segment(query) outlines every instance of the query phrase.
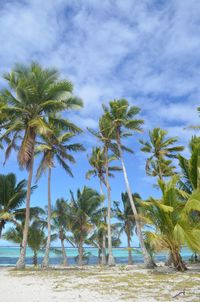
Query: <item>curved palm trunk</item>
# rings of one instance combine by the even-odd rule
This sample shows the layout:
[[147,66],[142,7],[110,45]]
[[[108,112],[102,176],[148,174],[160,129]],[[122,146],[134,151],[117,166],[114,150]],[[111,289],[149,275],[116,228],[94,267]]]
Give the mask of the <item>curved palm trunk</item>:
[[157,158],[158,162],[158,171],[159,169],[158,174],[158,178],[163,181],[162,170],[160,164],[160,160],[161,159]]
[[[101,256],[101,263],[102,265],[106,265],[106,234],[104,231],[103,233],[102,245]],[[103,195],[102,182],[100,178],[100,192],[103,197]],[[104,216],[104,221],[106,225],[106,213]],[[105,204],[104,205],[105,207]]]
[[43,268],[47,268],[49,265],[49,256],[51,240],[51,168],[49,168],[48,171],[48,214],[47,225],[48,231],[46,247],[45,251],[45,255],[43,260],[42,265]]
[[188,269],[187,268],[185,264],[182,259],[181,254],[180,256],[180,251],[177,249],[175,249],[171,251],[172,259],[173,264],[176,270],[180,271],[184,271]]
[[22,269],[25,268],[25,263],[26,251],[28,235],[29,224],[30,216],[30,205],[31,187],[33,173],[34,159],[34,154],[32,154],[32,156],[29,168],[29,173],[27,186],[26,201],[26,207],[25,218],[25,222],[23,232],[23,238],[21,247],[20,254],[19,258],[16,264],[16,268],[18,269]]
[[63,266],[68,266],[68,262],[67,258],[66,251],[64,244],[64,239],[61,239],[62,252],[63,256]]
[[131,239],[129,234],[127,234],[127,238],[128,252],[128,264],[131,265],[133,264],[132,256],[131,243]]
[[132,194],[129,182],[125,165],[122,152],[120,139],[118,134],[117,146],[118,145],[119,154],[122,166],[123,173],[127,191],[132,209],[133,213],[135,217],[137,233],[141,248],[144,259],[144,263],[147,268],[152,268],[154,267],[154,263],[153,263],[151,258],[147,251],[145,246],[143,237],[140,223],[138,220],[138,215],[132,196]]
[[106,185],[107,189],[108,207],[107,217],[108,219],[108,265],[110,266],[115,265],[115,260],[112,251],[112,242],[111,225],[111,198],[110,187],[108,177],[108,149],[106,145],[105,149],[106,163]]

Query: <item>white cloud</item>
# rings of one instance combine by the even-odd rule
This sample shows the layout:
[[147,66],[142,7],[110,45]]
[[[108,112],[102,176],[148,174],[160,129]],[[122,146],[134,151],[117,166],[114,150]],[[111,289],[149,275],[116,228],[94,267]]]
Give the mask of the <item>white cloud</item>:
[[[0,71],[8,70],[15,62],[22,61],[38,60],[46,66],[55,66],[61,71],[62,75],[71,79],[75,85],[75,92],[85,100],[85,107],[78,115],[80,125],[95,126],[101,111],[101,103],[106,102],[113,98],[128,96],[130,100],[142,107],[147,127],[160,126],[169,128],[172,133],[193,122],[198,123],[198,117],[195,110],[199,103],[200,83],[199,65],[200,61],[199,47],[200,48],[199,24],[200,2],[196,0],[143,1],[129,0],[119,1],[106,0],[102,2],[89,0],[75,1],[54,0],[44,1],[35,0],[25,1],[15,1],[1,3],[0,10],[0,54],[1,64]],[[179,131],[180,136],[186,135]]]

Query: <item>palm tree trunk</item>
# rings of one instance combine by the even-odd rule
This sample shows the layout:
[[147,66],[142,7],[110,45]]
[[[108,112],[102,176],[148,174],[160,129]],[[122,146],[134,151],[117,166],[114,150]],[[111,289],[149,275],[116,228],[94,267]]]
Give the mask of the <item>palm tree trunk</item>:
[[140,223],[138,219],[138,215],[132,196],[132,194],[129,182],[125,165],[122,152],[120,138],[118,134],[117,144],[118,146],[119,154],[120,158],[123,172],[125,182],[127,191],[132,209],[133,213],[135,217],[137,233],[141,248],[144,259],[144,261],[145,267],[149,268],[153,268],[154,266],[154,265],[150,256],[147,251],[145,246],[143,237]]
[[[16,264],[16,268],[18,269],[22,269],[25,268],[25,263],[26,251],[28,235],[29,224],[30,216],[30,204],[31,188],[33,172],[34,160],[34,151],[30,162],[28,180],[27,186],[26,201],[26,207],[25,218],[25,222],[23,232],[23,237],[21,249],[19,258]],[[34,139],[34,144],[32,145],[35,145],[35,141]]]
[[49,256],[51,240],[51,168],[49,168],[48,171],[48,215],[47,224],[48,232],[46,245],[45,254],[42,264],[43,269],[44,268],[47,268],[49,265]]
[[111,225],[111,193],[108,177],[108,150],[107,146],[105,146],[105,150],[106,164],[106,185],[107,189],[108,207],[107,217],[108,219],[108,265],[110,266],[115,265],[115,260],[112,251],[112,242]]
[[[102,265],[106,265],[106,234],[104,230],[103,232],[102,244],[101,257],[101,263]],[[103,195],[102,182],[100,178],[100,192],[103,197]],[[106,225],[106,213],[104,216],[104,221]],[[105,203],[104,206],[105,208]]]
[[130,236],[131,235],[127,234],[127,238],[128,250],[128,264],[131,265],[133,264],[132,255],[131,244],[130,243],[131,241]]
[[79,255],[78,256],[78,266],[82,266],[83,264],[83,244],[82,240],[80,240],[78,248]]
[[64,240],[62,238],[61,241],[62,250],[63,258],[63,266],[68,266],[68,262],[67,258],[66,251],[64,244]]
[[34,251],[33,260],[33,265],[36,266],[37,266],[38,262],[37,255],[37,253],[38,252]]
[[175,269],[179,271],[183,271],[187,270],[187,268],[185,264],[182,259],[181,254],[180,256],[180,251],[177,249],[175,249],[171,251],[173,264],[174,264]]
[[158,178],[163,181],[162,170],[160,164],[160,159],[161,158],[157,157],[158,165]]
[[1,220],[0,223],[0,239],[2,236],[2,232],[6,222],[4,221],[6,220]]

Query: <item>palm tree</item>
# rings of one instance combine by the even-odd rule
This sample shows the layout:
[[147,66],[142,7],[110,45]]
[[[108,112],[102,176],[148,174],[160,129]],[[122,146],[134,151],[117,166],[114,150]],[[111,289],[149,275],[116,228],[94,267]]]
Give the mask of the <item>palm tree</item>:
[[58,236],[61,242],[62,251],[63,259],[63,266],[68,266],[68,262],[67,258],[66,251],[64,244],[64,242],[67,238],[66,233],[68,229],[69,221],[69,209],[68,211],[69,206],[65,200],[63,199],[57,199],[56,202],[56,204],[52,212],[52,216],[53,224],[54,228],[57,230],[59,235]]
[[[115,213],[116,217],[120,222],[120,233],[125,232],[126,236],[127,236],[128,252],[128,264],[132,264],[133,262],[132,258],[131,243],[131,237],[133,236],[133,232],[135,228],[135,218],[132,210],[127,192],[121,194],[123,208],[121,211],[119,202],[115,201],[114,204]],[[132,197],[135,202],[137,209],[139,205],[137,201],[139,199],[141,199],[139,195],[140,194],[135,193]]]
[[102,196],[96,191],[85,186],[81,192],[78,188],[76,199],[71,191],[70,211],[69,209],[69,217],[70,231],[73,233],[74,241],[78,247],[78,265],[83,266],[83,256],[84,254],[83,245],[94,228],[94,223],[99,210],[99,208],[102,202]]
[[[38,265],[38,251],[42,249],[45,246],[47,239],[45,235],[44,226],[38,219],[36,219],[32,221],[29,227],[28,240],[28,246],[32,249],[33,253],[33,265],[36,266]],[[19,224],[15,227],[12,227],[6,231],[4,235],[3,236],[4,239],[10,241],[14,243],[20,244],[20,248],[21,247],[23,236],[23,224]],[[53,235],[50,240],[55,239],[55,236]]]
[[29,222],[31,186],[33,173],[34,159],[34,155],[36,140],[38,134],[49,136],[53,133],[52,132],[46,120],[45,116],[53,112],[56,112],[76,106],[82,106],[82,101],[72,97],[73,86],[71,82],[64,80],[59,80],[59,76],[57,70],[53,69],[44,69],[37,63],[32,63],[30,66],[16,65],[14,69],[9,73],[5,74],[4,77],[7,81],[10,89],[4,89],[1,93],[0,99],[7,104],[2,109],[2,113],[6,114],[8,122],[4,123],[0,128],[5,130],[1,138],[1,140],[12,137],[12,140],[18,138],[20,141],[20,147],[18,153],[18,160],[20,167],[25,167],[28,171],[28,177],[26,201],[26,218],[23,233],[23,238],[22,247],[19,259],[17,263],[17,268],[24,268],[25,266],[26,247],[27,243]]
[[170,138],[166,138],[167,131],[163,130],[159,128],[155,128],[151,131],[149,131],[149,135],[150,141],[145,142],[142,140],[139,142],[144,146],[140,149],[144,152],[151,154],[147,161],[146,166],[146,170],[147,174],[153,176],[158,176],[160,180],[166,177],[174,175],[174,171],[175,167],[172,164],[171,158],[177,158],[177,153],[184,150],[184,146],[173,146],[179,140],[175,137]]
[[[69,166],[66,162],[75,163],[75,159],[70,153],[72,152],[83,151],[84,149],[82,145],[78,143],[68,143],[75,135],[75,133],[79,133],[81,130],[70,122],[64,119],[53,116],[49,116],[48,123],[52,131],[52,135],[49,137],[42,136],[42,142],[39,142],[36,148],[36,153],[42,153],[42,158],[37,171],[37,181],[41,174],[47,170],[48,170],[48,238],[46,247],[45,254],[42,264],[43,268],[48,267],[49,263],[49,256],[51,237],[51,180],[52,170],[55,166],[56,161],[58,162],[68,175],[73,176],[72,172]],[[65,130],[65,132],[62,131]]]
[[195,251],[200,251],[200,246],[199,241],[200,231],[197,225],[195,225],[191,219],[190,211],[196,210],[200,211],[200,195],[199,191],[194,191],[192,195],[190,195],[179,189],[177,185],[180,177],[176,175],[166,183],[161,180],[158,180],[158,184],[162,192],[162,198],[158,200],[151,198],[142,204],[145,209],[145,217],[150,224],[150,222],[156,227],[156,232],[148,232],[148,238],[152,246],[157,250],[164,250],[168,249],[170,252],[174,266],[178,270],[184,271],[186,267],[180,255],[181,246],[187,244],[189,248]]
[[[187,128],[199,131],[200,129],[200,125],[196,125],[194,126],[190,126]],[[197,107],[197,110],[200,115],[200,107]]]
[[0,174],[0,236],[1,238],[2,231],[5,226],[7,222],[11,222],[16,223],[16,222],[15,213],[16,215],[18,209],[20,208],[24,201],[26,196],[26,186],[27,184],[25,180],[23,180],[18,183],[17,184],[16,175],[12,173],[6,175]]
[[111,221],[111,202],[112,204],[111,197],[111,190],[109,180],[109,147],[112,151],[116,145],[112,144],[112,139],[114,138],[113,133],[110,126],[110,121],[104,116],[102,116],[99,120],[99,131],[96,132],[90,129],[89,130],[92,134],[96,136],[103,144],[103,148],[105,157],[105,183],[107,191],[108,208],[107,215],[107,219],[108,229],[107,227],[108,235],[108,265],[113,266],[111,265],[115,265],[115,260],[112,251],[112,242]]
[[[91,176],[97,177],[99,178],[100,186],[100,192],[102,196],[104,196],[103,191],[102,184],[106,185],[105,175],[106,173],[107,159],[104,152],[104,148],[98,147],[96,147],[92,149],[92,153],[89,159],[90,166],[93,167],[86,174],[86,178],[90,180]],[[102,249],[101,247],[102,253],[102,260],[101,262],[104,266],[106,263],[106,232],[105,232],[107,228],[103,227],[102,230],[103,231],[102,236],[103,234],[102,243]],[[117,171],[121,171],[121,168],[116,166],[108,166],[108,176],[110,177],[114,177],[114,174],[111,172]],[[108,164],[114,160],[116,160],[116,157],[109,155],[108,156]],[[104,224],[106,224],[106,211],[104,211]],[[105,206],[104,204],[104,208],[106,208]]]
[[181,178],[179,182],[180,188],[190,194],[196,189],[200,190],[200,137],[193,136],[190,143],[190,148],[191,154],[189,159],[187,159],[181,155],[178,155],[179,165],[181,169]]
[[[104,246],[103,244],[105,239],[106,246],[108,242],[108,238],[107,236],[105,237],[106,232],[104,231],[107,231],[107,225],[104,221],[104,212],[102,209],[99,212],[100,216],[96,215],[96,219],[94,232],[92,234],[86,241],[86,244],[88,244],[91,246],[93,246],[98,249],[98,254],[99,264],[101,263],[102,265],[102,255]],[[112,236],[111,238],[112,242],[112,247],[117,247],[119,246],[121,242],[119,237],[120,233],[119,226],[120,228],[119,223],[113,223],[111,224]],[[107,254],[106,257],[107,259]]]
[[141,132],[141,125],[143,124],[143,120],[139,119],[134,119],[135,115],[137,115],[141,110],[137,107],[133,106],[129,106],[128,100],[123,99],[118,100],[114,100],[109,103],[109,107],[103,106],[105,114],[105,118],[110,122],[110,132],[115,133],[115,139],[117,144],[118,150],[118,155],[121,162],[125,182],[127,191],[136,223],[136,231],[138,236],[142,251],[144,259],[145,265],[147,267],[154,267],[150,257],[146,249],[142,233],[140,222],[138,218],[138,214],[132,195],[131,188],[129,182],[125,164],[123,154],[123,149],[127,151],[133,151],[128,148],[122,145],[122,139],[128,137],[132,135],[132,131],[137,132]]

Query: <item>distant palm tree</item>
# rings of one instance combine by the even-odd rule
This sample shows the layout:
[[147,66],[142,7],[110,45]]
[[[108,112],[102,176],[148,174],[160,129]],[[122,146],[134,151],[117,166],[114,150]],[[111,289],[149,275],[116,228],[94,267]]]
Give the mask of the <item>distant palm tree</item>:
[[107,217],[108,229],[107,227],[108,235],[108,265],[112,266],[113,265],[115,264],[115,261],[112,250],[112,242],[111,221],[111,203],[112,205],[111,196],[111,189],[109,181],[109,149],[113,150],[114,146],[115,147],[113,143],[112,144],[112,140],[114,137],[113,131],[111,129],[110,125],[110,121],[104,116],[102,116],[99,120],[99,129],[98,131],[94,131],[90,129],[88,130],[103,143],[103,146],[105,158],[105,183],[107,191],[108,209],[107,213]]
[[67,238],[66,232],[68,231],[69,225],[69,206],[65,200],[63,199],[58,199],[57,198],[55,207],[53,208],[52,215],[53,225],[56,231],[57,229],[58,233],[58,236],[61,242],[62,251],[63,259],[63,266],[68,266],[68,262],[67,258],[66,251],[64,244],[64,242]]
[[12,173],[6,175],[0,174],[0,236],[1,238],[2,231],[5,226],[6,222],[12,222],[16,223],[16,220],[15,215],[17,211],[21,206],[24,203],[26,195],[26,187],[27,183],[24,179],[18,183],[17,184],[16,175]]
[[[107,225],[104,221],[104,214],[102,210],[101,210],[99,214],[101,215],[98,216],[97,214],[96,217],[95,228],[91,236],[87,239],[85,243],[91,245],[89,246],[93,246],[98,249],[98,256],[99,264],[101,263],[102,265],[102,256],[104,245],[103,246],[105,231],[107,231]],[[119,246],[121,242],[119,237],[120,235],[120,227],[119,223],[113,223],[111,224],[112,234],[112,238],[111,236],[112,243],[112,247],[117,247]],[[106,235],[105,239],[106,245],[107,247],[108,242],[108,238]],[[102,216],[100,213],[102,212]],[[107,254],[106,257],[107,259]]]
[[[128,252],[129,257],[128,258],[128,264],[132,264],[133,262],[132,258],[131,243],[131,238],[133,235],[134,230],[136,227],[135,217],[134,217],[127,192],[121,194],[121,198],[123,207],[124,208],[120,209],[120,203],[115,201],[114,204],[114,208],[116,217],[120,222],[120,233],[125,232],[126,236],[127,236]],[[139,205],[137,200],[141,199],[139,194],[135,193],[132,197],[136,205],[137,209]]]
[[[100,147],[96,147],[92,149],[92,153],[89,159],[90,166],[93,167],[86,174],[86,178],[90,179],[92,175],[93,176],[97,176],[99,178],[100,186],[100,192],[102,196],[104,196],[103,191],[102,184],[103,184],[107,187],[106,179],[105,179],[107,163],[110,164],[113,160],[116,160],[116,157],[112,155],[108,155],[108,161],[105,155],[105,149]],[[102,249],[101,247],[102,253],[102,260],[101,262],[104,266],[106,263],[106,232],[107,228],[103,227],[102,230],[103,234],[102,232],[103,237],[102,238]],[[112,166],[108,165],[108,176],[110,177],[114,177],[114,174],[111,172],[120,171],[121,171],[121,168],[117,166]],[[106,223],[106,207],[104,204],[104,226]]]
[[72,97],[73,86],[71,82],[64,80],[63,81],[59,80],[59,76],[57,70],[53,69],[44,69],[37,63],[32,63],[30,66],[16,65],[14,69],[9,73],[5,74],[4,77],[7,81],[10,89],[4,89],[1,93],[1,100],[7,105],[2,108],[2,114],[6,114],[8,122],[4,123],[0,126],[0,130],[5,129],[4,133],[1,138],[1,140],[5,140],[11,136],[15,139],[20,140],[20,147],[18,153],[18,162],[21,167],[26,167],[29,173],[27,186],[26,205],[26,217],[23,234],[23,239],[21,251],[19,259],[17,263],[17,268],[25,268],[25,263],[26,247],[27,243],[29,222],[31,186],[32,180],[34,161],[34,156],[37,134],[48,136],[52,135],[52,132],[45,117],[46,116],[53,112],[58,112],[76,106],[80,107],[82,104],[81,100]]
[[53,116],[49,116],[48,123],[52,131],[51,137],[41,136],[43,142],[38,142],[36,149],[36,153],[41,153],[42,157],[37,172],[37,181],[41,174],[47,170],[48,170],[48,237],[46,249],[44,258],[42,264],[44,268],[48,267],[49,263],[49,256],[51,237],[51,178],[52,170],[55,166],[56,162],[63,168],[68,175],[73,176],[70,166],[65,162],[75,163],[75,160],[71,153],[84,150],[83,146],[78,143],[70,143],[70,141],[77,133],[81,132],[80,128],[79,128],[72,123],[67,120],[60,117]]
[[154,264],[152,263],[151,258],[146,249],[140,223],[138,217],[137,210],[134,201],[132,197],[132,193],[127,173],[123,155],[123,150],[125,151],[134,152],[129,148],[122,145],[122,139],[127,137],[132,136],[132,132],[141,132],[141,125],[143,124],[143,120],[139,119],[135,119],[135,116],[140,112],[139,108],[134,106],[130,106],[126,99],[121,99],[119,100],[114,100],[109,103],[109,107],[103,105],[105,120],[109,120],[108,125],[108,130],[114,134],[114,138],[117,144],[118,150],[118,155],[121,162],[125,182],[127,191],[132,209],[133,213],[135,217],[137,233],[141,247],[144,259],[145,265],[147,267],[154,267]]
[[83,245],[86,240],[93,230],[94,228],[94,222],[102,202],[102,197],[98,192],[93,189],[86,187],[85,186],[81,192],[78,188],[76,198],[72,192],[71,193],[70,209],[69,212],[70,213],[69,217],[70,231],[73,233],[74,241],[78,247],[78,265],[83,266],[83,256],[84,254]]
[[[38,251],[44,248],[45,245],[47,240],[44,229],[44,225],[42,224],[37,220],[32,220],[31,223],[29,227],[28,240],[28,246],[32,249],[33,253],[33,262],[34,266],[38,266]],[[21,247],[23,236],[23,225],[18,224],[16,227],[12,227],[6,231],[4,235],[3,236],[4,239],[20,245],[20,247]],[[51,240],[55,240],[55,235],[51,236]]]
[[140,149],[144,152],[152,154],[150,156],[147,160],[146,167],[146,173],[152,176],[158,176],[161,180],[164,177],[168,176],[172,176],[174,173],[175,166],[172,165],[172,160],[171,162],[170,158],[177,158],[178,154],[178,152],[183,151],[184,147],[182,146],[174,146],[174,144],[178,142],[178,138],[175,137],[169,138],[166,137],[167,133],[168,132],[159,128],[154,128],[153,131],[149,131],[149,135],[150,141],[145,142],[142,140],[140,140],[140,143],[144,146]]

